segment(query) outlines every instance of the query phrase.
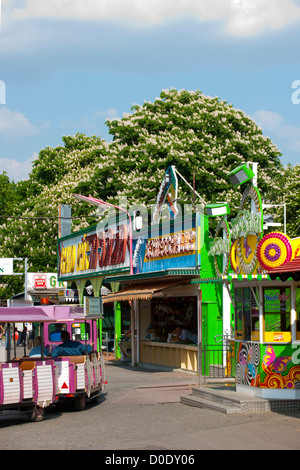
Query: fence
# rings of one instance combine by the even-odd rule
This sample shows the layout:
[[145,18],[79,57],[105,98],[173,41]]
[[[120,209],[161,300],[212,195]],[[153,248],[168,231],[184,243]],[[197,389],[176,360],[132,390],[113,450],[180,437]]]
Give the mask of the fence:
[[221,344],[207,345],[202,345],[201,354],[201,358],[202,372],[201,374],[205,384],[207,378],[235,378],[235,343],[226,338]]

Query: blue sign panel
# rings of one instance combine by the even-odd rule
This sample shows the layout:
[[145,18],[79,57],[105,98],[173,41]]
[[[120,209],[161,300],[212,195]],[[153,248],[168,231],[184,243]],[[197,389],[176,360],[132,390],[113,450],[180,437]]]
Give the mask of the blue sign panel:
[[200,228],[197,229],[195,223],[191,219],[183,224],[174,224],[170,231],[170,225],[162,226],[155,234],[155,229],[151,231],[149,238],[136,238],[136,233],[133,248],[133,259],[134,273],[145,273],[177,268],[190,268],[195,267],[200,264],[200,255],[199,240]]

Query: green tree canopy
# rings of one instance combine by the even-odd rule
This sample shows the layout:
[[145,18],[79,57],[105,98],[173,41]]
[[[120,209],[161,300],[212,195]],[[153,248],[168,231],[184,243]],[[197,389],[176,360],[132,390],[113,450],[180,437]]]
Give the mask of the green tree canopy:
[[[15,182],[10,182],[9,178],[5,170],[0,176],[0,216],[10,215],[19,198],[16,188]],[[1,219],[0,222],[1,224]]]
[[[277,199],[280,188],[276,182],[283,168],[280,159],[280,152],[270,139],[264,136],[260,128],[244,113],[219,99],[205,96],[200,91],[190,92],[185,90],[179,91],[173,89],[164,91],[153,103],[146,102],[142,106],[134,105],[131,114],[127,114],[121,119],[107,122],[113,141],[109,147],[114,159],[114,171],[107,180],[107,175],[100,169],[96,171],[106,197],[126,196],[131,203],[143,201],[147,204],[154,204],[159,186],[165,171],[169,165],[174,165],[187,181],[192,182],[194,169],[196,174],[196,189],[206,202],[228,201],[233,207],[237,206],[240,196],[237,190],[231,187],[227,177],[230,171],[244,162],[258,162],[258,185],[262,193],[268,194],[271,199]],[[186,197],[186,201],[191,200],[191,192],[182,182],[180,190],[180,197]]]

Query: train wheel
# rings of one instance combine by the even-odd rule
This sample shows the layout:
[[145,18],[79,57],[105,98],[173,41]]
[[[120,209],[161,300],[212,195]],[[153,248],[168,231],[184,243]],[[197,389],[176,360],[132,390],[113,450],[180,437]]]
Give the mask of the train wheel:
[[30,413],[29,414],[30,421],[35,422],[39,422],[43,420],[45,416],[45,408],[44,408],[37,406],[36,406],[34,411]]

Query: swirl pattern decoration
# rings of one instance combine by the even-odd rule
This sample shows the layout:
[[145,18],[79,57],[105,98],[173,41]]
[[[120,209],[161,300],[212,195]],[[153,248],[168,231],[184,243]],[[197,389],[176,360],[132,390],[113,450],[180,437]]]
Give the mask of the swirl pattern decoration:
[[293,256],[293,252],[291,240],[288,236],[282,233],[278,232],[271,232],[263,237],[258,244],[257,249],[257,257],[259,262],[263,269],[267,271],[273,268],[276,268],[282,265],[291,260]]

